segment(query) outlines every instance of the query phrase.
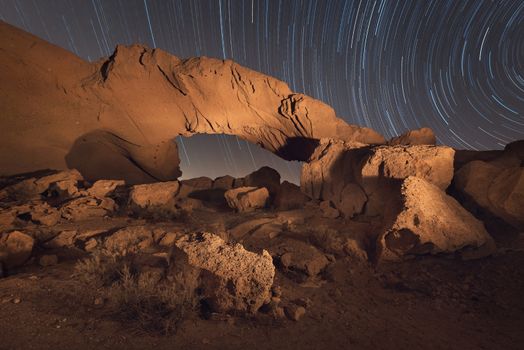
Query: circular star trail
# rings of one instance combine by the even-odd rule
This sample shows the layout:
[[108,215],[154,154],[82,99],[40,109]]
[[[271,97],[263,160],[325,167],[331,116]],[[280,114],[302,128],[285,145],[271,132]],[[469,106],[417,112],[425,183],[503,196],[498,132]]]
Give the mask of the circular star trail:
[[[368,126],[377,130],[388,138],[410,129],[426,126],[434,130],[439,142],[453,147],[479,150],[500,148],[510,141],[524,138],[524,0],[468,1],[452,0],[400,1],[374,0],[364,1],[218,0],[200,1],[110,0],[47,1],[31,0],[0,0],[0,18],[92,61],[111,54],[116,44],[140,43],[160,48],[180,57],[203,56],[232,59],[241,64],[286,81],[294,91],[305,93],[334,106],[338,116],[350,123]],[[272,157],[232,137],[212,136],[195,141],[191,139],[180,140],[184,169],[194,173],[211,149],[219,150],[226,168],[220,172],[233,174],[266,164],[281,168]],[[292,178],[296,175],[298,167],[287,164],[284,177]]]

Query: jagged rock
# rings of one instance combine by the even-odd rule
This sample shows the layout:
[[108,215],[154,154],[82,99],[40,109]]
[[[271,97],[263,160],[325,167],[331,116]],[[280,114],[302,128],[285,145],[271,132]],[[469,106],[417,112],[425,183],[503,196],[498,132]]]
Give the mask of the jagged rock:
[[217,189],[221,189],[228,190],[233,188],[235,179],[234,177],[227,175],[225,176],[217,177],[213,182],[213,188]]
[[306,202],[310,200],[310,198],[302,192],[298,186],[287,181],[284,181],[280,186],[278,191],[273,201],[273,206],[278,210],[282,211],[303,208]]
[[365,215],[382,215],[384,208],[384,204],[398,189],[400,182],[408,176],[417,176],[425,179],[443,189],[448,187],[453,176],[453,161],[454,151],[450,147],[421,145],[409,146],[387,146],[369,147],[359,144],[330,140],[321,140],[320,144],[315,151],[308,163],[304,164],[301,176],[301,190],[312,198],[323,200],[331,200],[336,207],[344,207],[341,195],[347,185],[352,183],[361,187],[367,196]]
[[8,200],[25,201],[33,199],[40,199],[42,194],[47,191],[49,195],[53,194],[64,199],[76,197],[79,193],[77,183],[82,180],[82,175],[75,169],[71,170],[59,172],[38,178],[29,178],[7,187],[0,191],[0,197],[4,200]]
[[388,145],[436,145],[436,136],[430,128],[425,127],[418,129],[414,130],[410,130],[403,134],[399,136],[395,137],[388,141]]
[[329,261],[325,255],[312,245],[293,239],[285,238],[282,239],[276,244],[269,248],[271,253],[280,263],[283,268],[296,279],[302,282],[309,278],[314,278],[329,265]]
[[237,312],[254,314],[262,305],[270,302],[271,292],[275,271],[271,257],[265,249],[260,255],[246,250],[239,244],[227,244],[219,236],[209,233],[195,233],[183,237],[176,242],[176,247],[173,252],[174,258],[174,268],[178,281],[183,281],[184,285],[200,290],[203,299],[213,312]]
[[32,237],[20,231],[14,231],[9,233],[3,234],[0,237],[0,261],[7,269],[19,266],[25,263],[30,258],[35,241]]
[[132,187],[129,195],[130,206],[138,210],[154,211],[160,209],[172,209],[175,204],[175,198],[178,194],[180,189],[180,183],[177,181],[169,181],[167,182],[161,182],[149,184],[136,185]]
[[494,162],[472,161],[463,166],[455,175],[454,180],[454,187],[462,196],[466,206],[472,209],[480,209],[503,220],[510,225],[518,229],[524,229],[524,167],[513,167],[503,168],[499,166],[501,162]]
[[125,185],[125,181],[121,180],[98,180],[86,191],[86,195],[91,197],[100,198],[108,197],[115,191],[117,187]]
[[246,187],[239,187],[241,188],[232,189],[225,192],[224,196],[230,208],[236,209],[239,212],[246,212],[261,208],[265,208],[267,205],[269,197],[269,193],[266,188]]
[[466,210],[453,198],[449,196],[436,186],[423,179],[413,177],[409,177],[402,182],[400,197],[396,203],[390,202],[384,230],[378,239],[379,255],[381,260],[396,260],[411,256],[425,254],[453,253],[472,249],[482,252],[482,256],[492,254],[495,248],[493,240],[487,232],[482,222],[478,220]]
[[[118,46],[110,57],[90,63],[60,48],[2,22],[0,26],[0,48],[4,53],[0,59],[1,74],[4,88],[0,98],[1,113],[8,116],[30,115],[35,124],[28,129],[22,120],[10,117],[0,119],[0,129],[4,131],[0,143],[0,168],[7,174],[28,172],[34,169],[76,167],[90,181],[100,179],[123,179],[129,184],[173,180],[180,176],[178,151],[173,139],[179,135],[188,137],[199,133],[236,135],[244,140],[257,144],[287,160],[307,160],[317,139],[328,137],[372,143],[384,143],[384,138],[371,129],[350,125],[338,118],[331,107],[306,95],[295,93],[283,82],[239,65],[232,61],[202,57],[182,60],[158,48],[152,49],[140,45]],[[30,91],[19,81],[38,81]]]
[[91,218],[102,217],[110,215],[117,209],[116,203],[111,198],[102,198],[102,199],[90,197],[81,197],[68,202],[60,209],[62,217],[67,220],[76,221],[86,220]]
[[326,218],[334,219],[340,216],[340,214],[339,210],[333,207],[331,201],[327,200],[321,202],[319,206],[322,213],[322,216]]
[[272,198],[277,194],[280,187],[280,174],[275,170],[269,167],[265,166],[244,177],[243,186],[248,187],[257,187],[261,188],[264,187],[268,190],[270,195]]
[[27,212],[21,211],[17,212],[19,216],[25,214],[29,216],[31,221],[37,224],[41,224],[47,226],[52,226],[56,224],[60,219],[60,213],[57,209],[50,206],[44,202],[36,203],[29,206]]
[[118,230],[107,238],[104,243],[104,247],[111,252],[123,255],[130,253],[134,253],[145,250],[153,245],[154,241],[153,231],[146,226],[131,226]]

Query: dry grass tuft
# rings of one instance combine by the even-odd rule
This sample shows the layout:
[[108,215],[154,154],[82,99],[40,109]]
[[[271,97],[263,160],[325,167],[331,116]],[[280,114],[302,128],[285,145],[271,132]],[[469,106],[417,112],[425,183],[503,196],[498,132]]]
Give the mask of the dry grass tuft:
[[75,268],[77,277],[90,288],[97,297],[102,297],[106,302],[108,314],[113,318],[127,325],[131,324],[141,331],[169,334],[176,332],[177,328],[188,312],[194,309],[197,303],[193,298],[182,291],[178,290],[172,282],[157,273],[147,273],[132,265],[131,260],[128,256],[111,255],[107,252],[101,252],[88,259],[78,262]]

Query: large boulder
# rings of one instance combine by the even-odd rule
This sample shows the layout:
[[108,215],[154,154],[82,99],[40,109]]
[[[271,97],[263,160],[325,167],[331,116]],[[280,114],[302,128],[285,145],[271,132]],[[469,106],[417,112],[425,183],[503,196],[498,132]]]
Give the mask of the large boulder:
[[455,175],[454,182],[454,189],[458,192],[459,196],[467,207],[475,211],[480,211],[484,214],[493,215],[501,219],[510,225],[520,230],[524,229],[524,167],[500,167],[501,162],[486,162],[485,161],[472,161],[463,166]]
[[388,141],[387,144],[392,146],[395,145],[436,145],[436,137],[434,133],[430,128],[425,127],[420,129],[410,130],[399,136],[393,138]]
[[277,171],[270,167],[264,166],[252,173],[244,177],[243,186],[248,187],[265,187],[268,191],[272,199],[278,193],[280,186],[280,175]]
[[160,182],[148,184],[136,185],[132,187],[129,196],[130,206],[137,210],[151,210],[153,211],[162,208],[172,208],[175,203],[175,197],[179,194],[180,184],[178,181],[168,181],[166,182]]
[[377,242],[379,258],[383,260],[397,260],[407,257],[424,254],[459,253],[466,257],[474,256],[478,257],[487,255],[493,252],[495,248],[494,241],[487,232],[482,222],[478,220],[458,203],[455,199],[449,196],[435,185],[423,179],[415,177],[407,177],[402,184],[399,198],[389,202],[385,223],[385,227]]
[[[309,162],[303,165],[301,177],[301,190],[312,198],[323,200],[329,200],[340,210],[348,216],[352,216],[362,211],[364,199],[366,203],[365,210],[365,215],[382,215],[384,210],[384,204],[390,196],[394,195],[401,181],[409,176],[416,176],[427,180],[443,190],[448,187],[453,176],[453,162],[454,150],[448,147],[442,146],[415,145],[411,146],[386,146],[370,147],[360,144],[329,140],[321,140],[319,147],[315,150]],[[348,195],[353,197],[354,202],[353,206],[348,203]]]
[[180,181],[181,187],[179,193],[179,197],[186,197],[195,192],[210,190],[213,186],[213,181],[210,177],[201,176],[203,177],[194,178]]
[[14,231],[0,236],[0,264],[3,264],[7,269],[19,266],[26,262],[30,258],[35,241],[32,237],[20,231]]
[[299,189],[301,188],[294,184],[284,180],[280,186],[278,191],[273,201],[273,206],[278,210],[282,211],[303,208],[306,202],[307,202],[311,199]]
[[225,191],[224,196],[228,205],[239,212],[247,212],[266,207],[268,203],[269,197],[269,192],[265,187],[261,188],[253,187],[242,187]]
[[275,269],[270,254],[264,250],[259,254],[247,251],[239,244],[227,244],[219,236],[209,233],[194,233],[186,236],[176,241],[173,253],[174,261],[174,273],[176,280],[183,283],[185,288],[192,287],[195,291],[199,289],[201,297],[212,312],[236,312],[253,314],[263,305],[270,301]]

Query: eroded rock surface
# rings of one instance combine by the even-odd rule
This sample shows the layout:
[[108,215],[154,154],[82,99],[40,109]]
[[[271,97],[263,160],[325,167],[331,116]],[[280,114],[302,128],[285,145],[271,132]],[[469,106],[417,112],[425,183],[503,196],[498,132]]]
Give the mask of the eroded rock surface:
[[[382,215],[386,201],[396,192],[401,181],[409,176],[416,176],[427,180],[442,189],[446,189],[449,185],[453,176],[453,162],[454,150],[448,147],[442,146],[417,145],[411,146],[386,146],[370,147],[359,144],[330,140],[323,140],[308,163],[304,164],[301,176],[301,187],[302,191],[313,198],[323,200],[331,200],[335,207],[342,210],[349,217],[361,212],[365,201],[365,215]],[[354,206],[347,202],[348,195],[354,197]]]
[[496,249],[493,240],[484,227],[483,223],[477,219],[465,209],[453,198],[449,196],[436,186],[423,179],[414,177],[409,177],[402,182],[400,201],[390,203],[390,207],[386,219],[384,232],[379,236],[378,243],[380,259],[387,260],[396,260],[411,256],[425,254],[452,253],[463,250],[478,250],[478,256],[490,255]]
[[231,312],[254,313],[263,305],[270,301],[275,270],[270,254],[265,250],[260,254],[247,251],[239,244],[227,244],[219,236],[209,233],[194,233],[177,240],[174,252],[174,268],[179,280],[184,279],[187,284],[200,289],[202,297],[213,312]]
[[[245,140],[258,145],[288,160],[307,160],[318,139],[326,137],[372,144],[385,142],[383,137],[371,129],[348,124],[337,117],[333,108],[316,99],[292,91],[286,83],[241,66],[230,60],[222,60],[204,57],[181,59],[162,50],[138,45],[117,47],[111,56],[92,63],[85,61],[69,52],[22,31],[6,23],[0,22],[0,48],[5,54],[0,57],[0,73],[3,89],[0,98],[1,113],[0,128],[4,132],[0,142],[0,167],[6,175],[48,168],[56,169],[77,168],[88,181],[100,179],[122,179],[131,184],[178,179],[180,175],[178,149],[172,140],[179,135],[187,137],[199,133],[236,135]],[[30,116],[34,127],[26,128],[25,119],[16,116]],[[29,90],[20,81],[37,81]]]

